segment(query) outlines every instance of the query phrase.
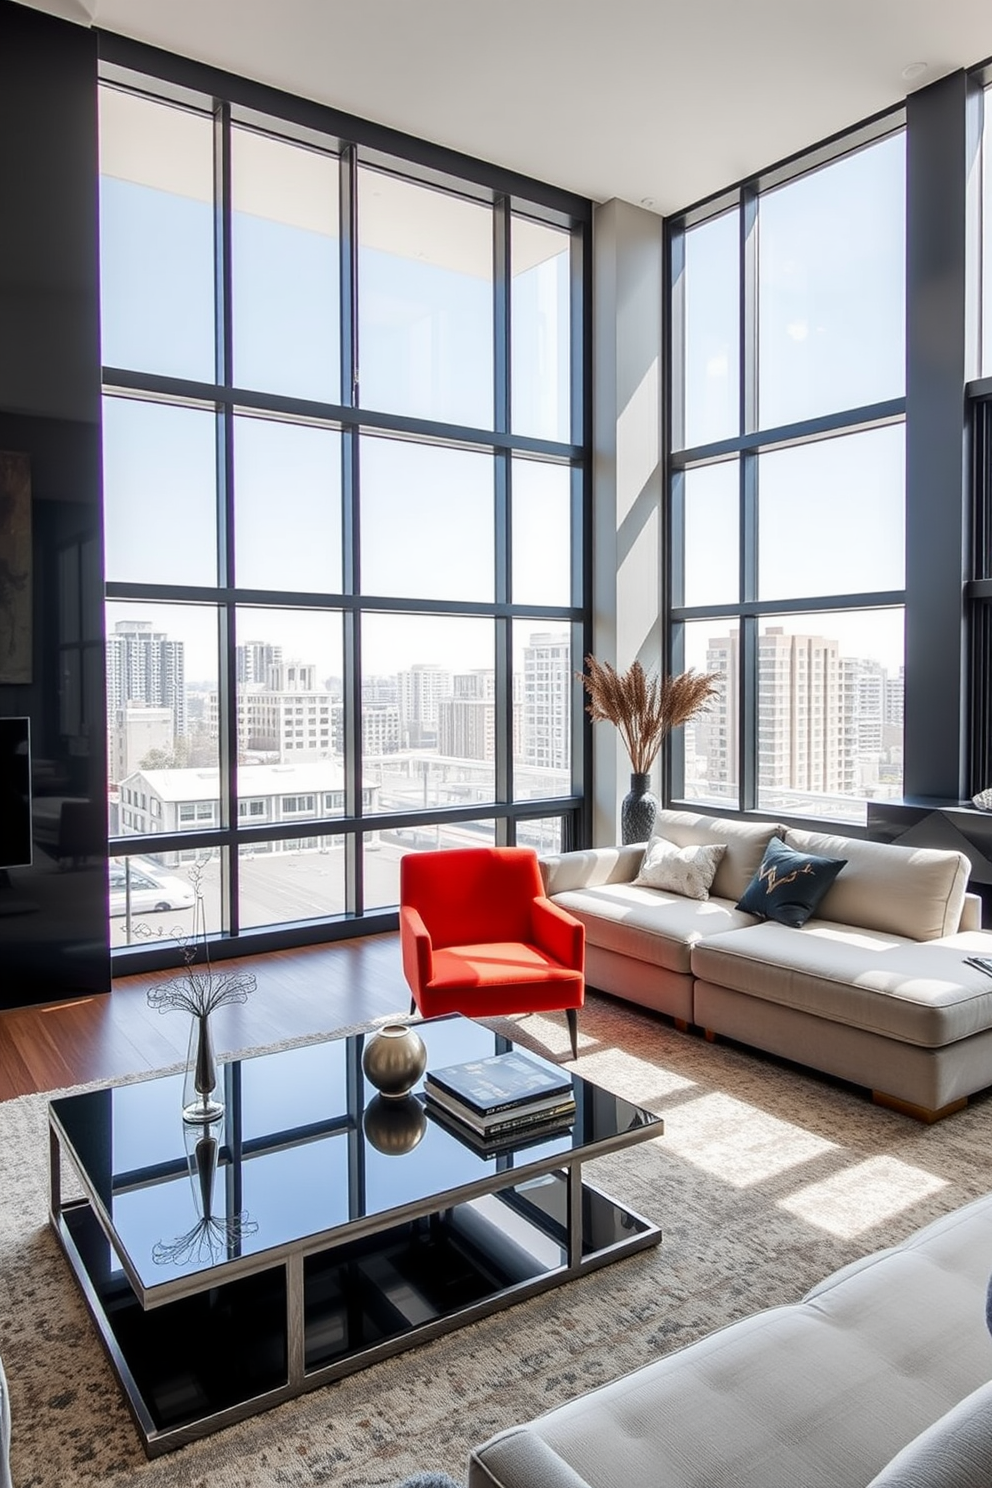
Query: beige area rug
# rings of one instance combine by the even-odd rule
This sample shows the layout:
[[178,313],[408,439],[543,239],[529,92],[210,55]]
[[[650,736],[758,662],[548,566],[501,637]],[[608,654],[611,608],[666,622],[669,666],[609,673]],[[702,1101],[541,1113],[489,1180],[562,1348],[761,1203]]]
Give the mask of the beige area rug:
[[[809,1286],[844,1262],[894,1241],[991,1187],[992,1103],[987,1097],[932,1129],[872,1106],[863,1094],[744,1050],[680,1033],[660,1018],[594,995],[580,1020],[580,1072],[664,1115],[666,1136],[589,1165],[595,1182],[665,1227],[663,1244],[151,1463],[146,1461],[111,1373],[47,1222],[46,1098],[34,1095],[0,1105],[0,1351],[8,1373],[14,1417],[12,1464],[15,1488],[276,1488],[331,1483],[346,1488],[384,1488],[419,1470],[444,1470],[463,1481],[471,1445],[761,1307],[797,1300]],[[568,1046],[564,1018],[536,1016],[513,1021],[514,1037],[541,1052],[564,1058]]]

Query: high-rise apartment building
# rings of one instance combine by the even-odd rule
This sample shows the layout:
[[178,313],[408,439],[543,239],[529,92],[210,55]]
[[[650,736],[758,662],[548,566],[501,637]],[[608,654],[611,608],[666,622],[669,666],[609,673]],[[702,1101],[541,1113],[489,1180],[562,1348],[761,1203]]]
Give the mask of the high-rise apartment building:
[[410,669],[397,673],[398,704],[403,747],[415,749],[436,748],[438,739],[438,709],[440,700],[451,694],[451,672],[434,663],[416,663]]
[[[839,641],[818,634],[788,635],[782,626],[768,626],[758,638],[758,805],[766,809],[786,808],[793,797],[816,798],[825,810],[830,799],[876,793],[886,785],[890,751],[901,746],[901,678],[890,678],[879,660],[841,655]],[[707,639],[706,671],[722,673],[719,694],[685,732],[687,794],[736,801],[738,792],[739,722],[739,637],[737,631]]]
[[533,633],[524,649],[522,762],[527,765],[564,771],[570,769],[570,703],[573,681],[570,637],[567,632]]
[[152,621],[123,620],[117,622],[106,643],[106,680],[109,733],[109,754],[111,762],[120,759],[124,745],[115,732],[123,723],[128,705],[143,704],[147,707],[170,710],[172,719],[172,740],[183,737],[187,732],[184,643],[153,629]]
[[438,752],[444,756],[489,761],[495,760],[495,674],[493,670],[480,669],[464,674],[454,674],[451,695],[438,701]]
[[240,687],[268,687],[270,668],[281,666],[283,653],[281,646],[262,641],[250,641],[236,646],[236,664],[237,682]]

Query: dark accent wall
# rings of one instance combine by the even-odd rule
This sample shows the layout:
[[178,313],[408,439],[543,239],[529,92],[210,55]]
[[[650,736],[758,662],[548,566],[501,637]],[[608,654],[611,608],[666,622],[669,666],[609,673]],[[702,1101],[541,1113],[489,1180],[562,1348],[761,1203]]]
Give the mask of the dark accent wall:
[[978,139],[968,99],[972,85],[964,72],[957,72],[907,98],[907,182],[906,647],[904,792],[907,798],[920,795],[957,801],[964,793],[966,750],[966,681],[963,634],[967,544],[967,483],[965,382],[967,374],[967,181]]
[[30,473],[30,572],[2,568],[11,551],[10,506],[0,521],[0,573],[8,603],[0,604],[0,658],[10,644],[17,603],[31,596],[22,681],[0,680],[0,716],[29,716],[32,740],[32,864],[0,871],[0,1008],[110,990],[106,873],[105,716],[100,448],[96,39],[87,29],[0,0],[0,451],[27,455]]

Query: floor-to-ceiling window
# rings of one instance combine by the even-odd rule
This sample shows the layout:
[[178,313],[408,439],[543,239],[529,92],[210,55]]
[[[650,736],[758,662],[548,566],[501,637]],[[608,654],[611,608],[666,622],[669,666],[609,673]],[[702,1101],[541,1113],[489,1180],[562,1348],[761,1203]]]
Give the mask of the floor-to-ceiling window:
[[586,523],[587,203],[421,148],[383,150],[381,132],[319,111],[251,106],[113,68],[100,90],[107,665],[112,944],[152,946],[189,922],[188,865],[199,863],[209,930],[239,945],[381,925],[398,898],[398,863],[406,851],[512,841],[548,850],[578,839],[587,748],[576,674],[588,639],[583,550]]
[[674,799],[785,815],[863,822],[867,798],[901,795],[904,565],[905,263],[905,142],[899,119],[893,119],[821,157],[746,184],[673,222],[670,232],[672,312],[670,574],[671,665],[720,673],[719,698],[676,741],[671,793]]

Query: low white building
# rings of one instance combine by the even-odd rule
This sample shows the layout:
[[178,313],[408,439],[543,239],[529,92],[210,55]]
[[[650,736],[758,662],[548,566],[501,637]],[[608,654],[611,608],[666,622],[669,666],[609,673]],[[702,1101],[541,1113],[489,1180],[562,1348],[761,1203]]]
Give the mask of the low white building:
[[[315,837],[322,837],[321,825],[343,816],[345,808],[343,769],[339,760],[326,759],[292,764],[243,765],[238,769],[239,824],[246,826],[274,826],[280,823],[315,822]],[[220,779],[218,769],[136,770],[120,783],[120,833],[170,833],[221,826]],[[363,808],[367,813],[377,810],[378,786],[372,781],[363,782]],[[165,855],[173,862],[198,856],[194,847],[180,854]],[[266,850],[280,850],[283,844],[275,841]]]

